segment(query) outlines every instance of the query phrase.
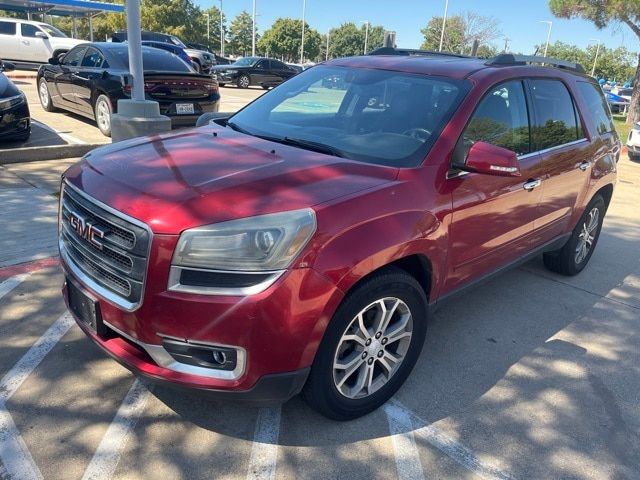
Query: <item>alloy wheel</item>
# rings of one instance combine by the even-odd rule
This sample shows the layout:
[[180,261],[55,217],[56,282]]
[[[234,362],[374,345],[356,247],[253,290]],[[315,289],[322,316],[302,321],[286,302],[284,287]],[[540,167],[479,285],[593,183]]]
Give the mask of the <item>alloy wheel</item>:
[[111,115],[109,106],[105,99],[99,99],[96,108],[96,121],[101,131],[109,131],[110,127]]
[[594,207],[587,216],[582,226],[581,232],[579,235],[574,258],[576,264],[580,264],[588,255],[593,245],[599,223],[599,216],[600,212],[598,208]]
[[243,88],[248,88],[250,82],[248,77],[244,76],[243,75],[240,79],[240,86]]
[[49,101],[49,97],[48,88],[46,83],[43,79],[40,83],[39,91],[40,99],[42,105],[45,109],[48,107]]
[[386,297],[372,303],[363,309],[354,317],[338,342],[333,364],[333,378],[335,387],[344,396],[351,399],[368,397],[387,384],[403,362],[409,349],[413,332],[413,318],[408,305],[398,298]]

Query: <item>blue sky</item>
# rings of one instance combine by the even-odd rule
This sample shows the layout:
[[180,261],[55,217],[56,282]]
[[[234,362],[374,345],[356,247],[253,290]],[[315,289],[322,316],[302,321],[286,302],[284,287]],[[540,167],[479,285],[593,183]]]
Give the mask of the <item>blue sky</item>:
[[[504,36],[509,38],[510,50],[529,54],[533,52],[533,45],[545,42],[548,27],[538,20],[553,20],[551,42],[559,40],[584,47],[598,39],[609,47],[625,46],[634,51],[640,51],[640,44],[626,24],[600,31],[590,22],[579,20],[563,20],[554,18],[550,12],[546,0],[497,1],[449,0],[449,15],[471,10],[487,16],[493,16],[501,22],[500,29]],[[397,42],[400,47],[418,48],[423,40],[420,31],[432,16],[443,15],[445,0],[392,0],[387,2],[380,0],[307,0],[306,18],[309,25],[323,33],[330,28],[349,21],[358,22],[367,20],[374,24],[379,24],[397,32]],[[262,31],[278,17],[302,17],[302,0],[257,0],[258,30]],[[252,0],[223,0],[223,11],[229,20],[243,10],[252,11]],[[219,6],[219,0],[197,0],[202,7]],[[503,47],[504,40],[499,40],[496,44]]]

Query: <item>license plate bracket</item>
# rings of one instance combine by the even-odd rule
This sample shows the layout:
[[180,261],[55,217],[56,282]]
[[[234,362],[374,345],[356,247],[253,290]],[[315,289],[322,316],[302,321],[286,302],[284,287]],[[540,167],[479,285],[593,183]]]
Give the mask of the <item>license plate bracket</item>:
[[75,316],[99,335],[105,335],[105,327],[101,316],[100,307],[98,301],[83,291],[71,280],[67,278],[67,287],[69,308]]
[[179,115],[184,115],[193,114],[195,113],[195,109],[194,104],[190,103],[180,103],[176,104],[176,113]]

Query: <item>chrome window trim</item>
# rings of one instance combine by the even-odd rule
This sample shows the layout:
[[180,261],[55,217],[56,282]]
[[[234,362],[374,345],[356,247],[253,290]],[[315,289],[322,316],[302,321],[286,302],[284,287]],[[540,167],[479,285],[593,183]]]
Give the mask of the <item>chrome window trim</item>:
[[[249,296],[261,293],[267,289],[272,285],[283,275],[286,270],[254,272],[219,270],[213,270],[172,265],[170,269],[168,284],[168,291],[206,295],[229,296]],[[180,283],[180,277],[183,270],[193,270],[214,273],[254,275],[262,275],[269,274],[268,278],[257,284],[247,287],[230,288],[218,287],[201,287],[184,285]]]
[[555,150],[589,141],[585,136],[584,138],[566,143],[564,144],[533,152],[520,156],[518,156],[518,160],[525,159],[531,157],[535,155],[543,155],[551,152]]
[[[235,380],[239,378],[244,374],[246,362],[246,352],[244,348],[234,346],[195,341],[186,341],[194,345],[217,346],[227,348],[233,348],[236,352],[236,367],[233,371],[223,370],[217,370],[209,368],[186,364],[176,361],[161,345],[149,344],[140,341],[109,323],[104,321],[105,325],[123,337],[139,346],[148,353],[151,358],[161,367],[180,373],[223,380]],[[157,334],[162,337],[184,341],[186,340]]]
[[[79,281],[109,303],[128,312],[133,312],[140,308],[144,300],[151,248],[154,239],[152,231],[148,225],[143,222],[113,208],[88,195],[77,188],[64,179],[62,182],[62,187],[60,191],[60,206],[61,208],[65,188],[69,188],[87,201],[96,205],[111,214],[135,225],[147,231],[149,238],[146,255],[147,264],[141,281],[142,285],[140,295],[140,300],[134,303],[127,301],[118,295],[103,287],[82,271],[67,254],[63,247],[62,237],[59,230],[58,237],[58,244],[60,257],[64,260],[64,264]],[[59,214],[59,229],[62,224],[60,216],[62,211],[60,207]]]

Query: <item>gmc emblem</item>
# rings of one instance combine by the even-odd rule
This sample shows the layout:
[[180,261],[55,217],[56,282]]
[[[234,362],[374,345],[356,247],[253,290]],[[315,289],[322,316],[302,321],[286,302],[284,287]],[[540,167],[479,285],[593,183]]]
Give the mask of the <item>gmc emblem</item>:
[[103,249],[103,243],[99,240],[104,238],[104,232],[97,227],[87,222],[85,218],[75,212],[71,211],[69,217],[69,223],[71,227],[76,233],[80,237],[97,248],[101,250]]

